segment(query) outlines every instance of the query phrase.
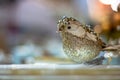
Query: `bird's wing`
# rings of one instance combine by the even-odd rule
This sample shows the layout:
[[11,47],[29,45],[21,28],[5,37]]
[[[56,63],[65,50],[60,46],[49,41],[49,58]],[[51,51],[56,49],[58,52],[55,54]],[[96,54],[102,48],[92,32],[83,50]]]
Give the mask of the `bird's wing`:
[[96,33],[94,31],[91,27],[92,26],[86,25],[85,28],[87,29],[85,29],[87,33],[86,32],[88,39],[89,39],[93,41],[98,42],[98,44],[102,46],[102,48],[105,48],[106,46],[106,44],[101,40],[99,35]]

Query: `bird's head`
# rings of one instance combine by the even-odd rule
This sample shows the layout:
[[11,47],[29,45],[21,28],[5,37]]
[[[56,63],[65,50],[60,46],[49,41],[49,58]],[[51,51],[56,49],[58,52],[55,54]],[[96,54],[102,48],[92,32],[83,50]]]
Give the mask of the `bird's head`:
[[65,16],[66,17],[64,17],[60,20],[59,21],[57,26],[58,28],[58,32],[62,33],[63,32],[67,32],[79,37],[86,32],[85,31],[85,30],[83,25],[77,20],[71,17],[69,18]]

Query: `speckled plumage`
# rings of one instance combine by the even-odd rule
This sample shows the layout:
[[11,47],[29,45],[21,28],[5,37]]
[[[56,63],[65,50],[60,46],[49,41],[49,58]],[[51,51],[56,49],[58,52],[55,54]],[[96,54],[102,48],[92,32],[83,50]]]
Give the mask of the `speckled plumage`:
[[81,63],[82,63],[93,60],[99,53],[102,48],[100,44],[99,46],[99,43],[86,39],[80,38],[69,33],[62,33],[63,48],[63,49],[67,56],[76,62]]
[[[93,30],[92,30],[88,27],[82,25],[80,22],[73,18],[69,18],[65,17],[61,19],[58,23],[58,28],[60,32],[62,39],[63,45],[63,49],[66,55],[74,61],[79,63],[83,63],[93,60],[98,55],[102,48],[103,44],[102,42]],[[70,26],[72,28],[68,29],[70,28],[66,28]],[[73,30],[71,30],[69,29],[73,28]]]

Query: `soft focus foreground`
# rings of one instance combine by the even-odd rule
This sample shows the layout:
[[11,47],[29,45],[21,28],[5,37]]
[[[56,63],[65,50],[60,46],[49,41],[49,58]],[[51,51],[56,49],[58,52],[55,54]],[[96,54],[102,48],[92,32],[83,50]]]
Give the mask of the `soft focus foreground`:
[[[91,69],[87,71],[82,68],[81,69],[77,71],[76,65],[72,64],[76,64],[70,60],[64,53],[62,47],[62,43],[58,33],[56,33],[58,20],[62,18],[62,16],[67,16],[76,18],[84,24],[86,23],[87,24],[93,26],[93,28],[96,32],[102,35],[103,41],[109,45],[113,45],[114,47],[115,48],[120,45],[120,1],[118,0],[112,0],[108,1],[108,3],[103,0],[0,0],[0,64],[0,79],[7,79],[9,80],[10,75],[12,74],[14,78],[10,79],[15,79],[20,78],[21,75],[31,73],[29,76],[31,75],[35,76],[37,75],[36,79],[39,79],[38,75],[43,75],[41,79],[48,79],[44,78],[46,74],[48,78],[54,79],[53,77],[57,78],[61,78],[70,80],[67,75],[72,75],[73,75],[76,80],[80,78],[85,79],[89,79],[91,71],[94,71],[94,75],[96,75],[100,73],[98,77],[94,76],[91,80],[100,78],[105,79],[107,80],[106,76],[108,77],[111,75],[115,75],[118,77],[116,78],[111,78],[111,80],[119,80],[120,78],[116,75],[120,75],[120,73],[115,71],[120,71],[119,65],[120,63],[120,47],[118,47],[119,51],[113,52],[106,52],[106,55],[107,53],[111,53],[113,54],[113,58],[110,64],[112,68],[108,69],[107,70],[107,66],[100,66],[101,70],[101,73],[97,67],[96,69],[98,70]],[[23,67],[22,65],[18,65],[17,68],[15,66],[11,65],[7,66],[7,65],[4,66],[3,64],[25,64]],[[47,63],[49,63],[48,67],[44,69],[40,66]],[[33,67],[37,65],[32,66],[30,69],[28,64],[36,64],[40,65],[37,67]],[[105,76],[104,70],[110,72],[110,74],[106,73],[106,74]],[[22,71],[22,70],[24,66],[26,65],[25,71]],[[118,65],[116,69],[116,67],[112,67],[112,65]],[[101,52],[100,56],[104,54],[105,52]],[[63,68],[64,68],[60,74],[61,67]],[[106,65],[106,60],[102,63]],[[32,80],[32,77],[28,77],[28,79]],[[57,64],[66,64],[64,65],[57,65]],[[53,64],[55,64],[58,66],[53,66]],[[81,77],[77,75],[79,75],[84,75]],[[74,65],[72,66],[68,65],[70,64]],[[27,67],[29,70],[31,71],[27,71]],[[68,69],[68,73],[64,73],[67,71]],[[81,70],[83,70],[83,73],[81,73]],[[50,77],[50,73],[51,73],[52,77]],[[33,80],[36,78],[34,77],[33,76]],[[63,78],[66,74],[67,76]],[[75,71],[72,69],[75,68]],[[9,74],[8,76],[6,75],[5,74]],[[103,74],[104,78],[103,77],[101,78]],[[59,70],[57,67],[59,66]],[[27,78],[23,78],[21,79],[25,79]],[[80,65],[79,66],[78,68],[80,68]],[[50,68],[49,67],[52,67],[52,69]],[[52,75],[53,72],[54,75]],[[4,69],[3,71],[1,70]]]

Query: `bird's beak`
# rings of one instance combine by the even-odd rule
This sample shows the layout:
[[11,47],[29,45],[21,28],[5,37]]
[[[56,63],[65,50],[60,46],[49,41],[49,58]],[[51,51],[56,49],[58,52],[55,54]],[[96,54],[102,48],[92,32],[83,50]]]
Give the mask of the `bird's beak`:
[[56,32],[57,33],[61,32],[63,30],[60,28],[58,28]]
[[58,25],[57,28],[58,28],[56,32],[58,33],[62,31],[63,31],[64,27],[64,25]]
[[64,30],[65,26],[66,25],[61,25],[60,27],[59,25],[58,31],[60,32]]
[[58,30],[60,33],[62,30],[61,26]]

